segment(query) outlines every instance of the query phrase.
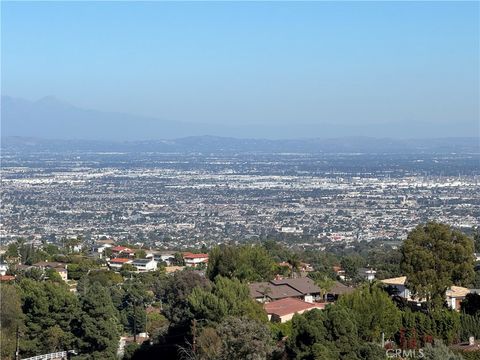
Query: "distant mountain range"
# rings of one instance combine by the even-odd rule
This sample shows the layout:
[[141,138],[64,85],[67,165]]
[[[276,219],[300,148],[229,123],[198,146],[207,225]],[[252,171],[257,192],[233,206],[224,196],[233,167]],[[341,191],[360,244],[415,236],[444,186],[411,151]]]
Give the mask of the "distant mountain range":
[[450,124],[409,123],[361,124],[302,124],[301,119],[296,123],[292,124],[261,125],[231,125],[226,121],[225,125],[178,122],[121,113],[116,113],[82,109],[51,96],[35,101],[2,96],[1,101],[1,126],[2,136],[13,136],[60,139],[110,140],[121,141],[168,139],[207,135],[223,137],[279,139],[300,138],[378,137],[413,138],[458,137],[474,135],[478,137],[478,127],[471,123],[454,125]]
[[3,149],[18,151],[50,151],[57,152],[78,151],[101,152],[153,152],[176,153],[291,153],[309,153],[313,154],[326,153],[356,153],[429,154],[442,153],[473,154],[480,155],[480,138],[411,139],[405,140],[382,138],[351,137],[324,139],[303,139],[281,140],[253,139],[243,139],[209,136],[197,136],[168,140],[132,141],[67,140],[58,140],[22,137],[4,137],[1,144]]

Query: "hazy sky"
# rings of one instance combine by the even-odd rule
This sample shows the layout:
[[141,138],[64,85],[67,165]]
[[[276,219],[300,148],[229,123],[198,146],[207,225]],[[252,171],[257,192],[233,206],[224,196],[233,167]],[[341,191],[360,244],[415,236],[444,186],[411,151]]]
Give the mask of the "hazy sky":
[[369,2],[243,3],[221,2],[211,3],[59,2],[35,3],[2,1],[2,94],[34,100],[47,95],[53,95],[81,107],[146,115],[176,121],[237,124],[241,122],[262,124],[426,122],[454,124],[458,122],[474,124],[479,122],[479,2]]

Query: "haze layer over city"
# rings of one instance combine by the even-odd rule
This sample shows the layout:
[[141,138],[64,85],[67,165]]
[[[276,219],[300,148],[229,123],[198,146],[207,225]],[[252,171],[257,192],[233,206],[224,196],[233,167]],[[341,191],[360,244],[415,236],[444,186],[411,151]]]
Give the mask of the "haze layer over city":
[[[272,151],[270,142],[261,146],[261,141],[255,141],[262,151],[251,152],[249,145],[235,145],[232,139],[200,137],[184,141],[183,152],[159,152],[152,149],[162,146],[162,142],[148,144],[149,151],[140,151],[146,144],[112,145],[96,143],[109,150],[115,145],[116,151],[82,150],[80,145],[94,147],[95,143],[79,142],[76,149],[66,150],[62,146],[76,146],[65,142],[47,142],[47,149],[33,141],[13,142],[3,150],[2,238],[34,237],[38,239],[57,239],[80,236],[89,241],[104,236],[166,249],[210,246],[224,242],[258,241],[273,238],[291,245],[320,249],[331,243],[341,244],[375,240],[399,242],[420,222],[437,219],[468,231],[478,224],[480,217],[480,175],[475,140],[463,139],[459,145],[450,140],[442,140],[440,149],[433,141],[422,140],[413,145],[404,147],[374,143],[372,139],[357,140],[357,148],[368,146],[378,153],[338,152],[341,146],[338,139],[336,152],[305,153]],[[280,141],[275,145],[288,149],[292,144]],[[353,139],[348,143],[351,150]]]

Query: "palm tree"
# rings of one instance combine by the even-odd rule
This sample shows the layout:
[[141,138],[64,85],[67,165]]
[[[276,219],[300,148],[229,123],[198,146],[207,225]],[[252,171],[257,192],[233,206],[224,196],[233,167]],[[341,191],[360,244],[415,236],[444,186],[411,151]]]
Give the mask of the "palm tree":
[[287,261],[290,264],[291,268],[291,276],[292,278],[296,276],[295,275],[299,273],[301,262],[297,254],[295,253],[294,253],[290,255]]

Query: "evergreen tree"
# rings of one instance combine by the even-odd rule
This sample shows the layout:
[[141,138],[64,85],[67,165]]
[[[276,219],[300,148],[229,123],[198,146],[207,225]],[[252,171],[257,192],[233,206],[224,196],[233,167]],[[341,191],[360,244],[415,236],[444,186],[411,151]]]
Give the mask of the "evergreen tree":
[[81,304],[82,312],[77,326],[76,333],[80,341],[80,351],[87,359],[116,359],[116,353],[120,335],[116,309],[114,307],[108,291],[97,282],[87,288],[85,294],[81,296]]
[[188,298],[195,288],[202,289],[210,289],[210,284],[208,280],[196,273],[188,270],[174,273],[174,275],[169,277],[164,283],[158,285],[154,291],[158,299],[162,302],[165,316],[170,322],[173,327],[189,327],[193,316]]
[[384,359],[385,353],[378,344],[361,341],[358,336],[357,326],[354,317],[350,311],[344,307],[335,305],[329,306],[323,311],[317,310],[312,310],[301,315],[293,315],[291,334],[287,340],[286,345],[286,352],[289,358],[293,359],[312,360],[356,360],[354,359],[376,360]]
[[248,286],[237,279],[230,279],[219,276],[217,276],[215,283],[211,292],[198,288],[194,289],[188,299],[195,317],[209,320],[215,322],[219,322],[228,316],[247,317],[251,319],[266,322],[267,318],[266,314],[261,305],[251,298],[249,292]]
[[209,263],[207,269],[207,276],[213,281],[218,275],[231,278],[235,277],[243,281],[255,281],[268,280],[272,279],[275,272],[276,264],[263,246],[256,245],[252,246],[248,245],[238,246],[221,245],[212,249],[209,255]]
[[476,339],[480,339],[480,312],[476,315],[470,315],[463,312],[460,319],[460,339],[463,341],[468,341],[471,335]]
[[23,317],[19,292],[15,286],[6,284],[2,284],[1,287],[0,312],[0,359],[14,359],[15,355],[17,331],[23,331]]
[[370,341],[379,342],[383,332],[387,338],[392,337],[399,330],[401,323],[401,314],[387,293],[376,284],[366,284],[352,293],[342,296],[337,303],[338,306],[342,306],[348,308],[355,319],[357,325],[360,338],[366,341]]
[[[330,348],[334,348],[334,352],[337,356],[338,359],[357,359],[358,357],[356,352],[359,350],[359,342],[357,326],[350,312],[343,308],[336,306],[329,306],[325,311],[325,316],[324,325],[327,332],[327,336],[326,339],[334,346],[330,346]],[[316,359],[322,359],[321,354],[317,354]]]
[[323,353],[326,359],[335,358],[332,346],[326,343],[327,331],[324,325],[325,316],[323,312],[319,310],[313,310],[301,315],[295,315],[292,319],[292,331],[291,336],[287,339],[286,350],[289,358],[298,359],[314,359],[315,357],[313,345],[316,345],[315,354]]
[[[59,349],[68,349],[75,348],[76,344],[76,340],[73,332],[73,321],[78,318],[80,309],[77,297],[69,291],[68,287],[64,284],[51,282],[52,281],[39,282],[29,279],[24,279],[19,283],[22,293],[22,310],[25,315],[25,333],[23,337],[21,345],[22,351],[25,355],[36,355],[44,353],[53,352]],[[55,341],[50,341],[52,336]]]
[[469,293],[469,295],[468,293],[463,301],[462,300],[461,307],[462,311],[470,315],[480,314],[480,295],[475,293]]

